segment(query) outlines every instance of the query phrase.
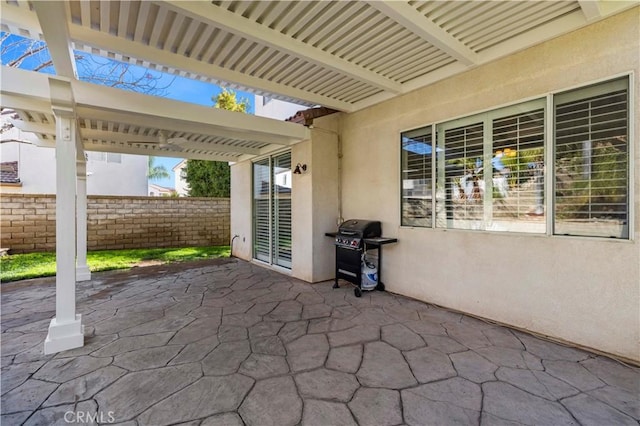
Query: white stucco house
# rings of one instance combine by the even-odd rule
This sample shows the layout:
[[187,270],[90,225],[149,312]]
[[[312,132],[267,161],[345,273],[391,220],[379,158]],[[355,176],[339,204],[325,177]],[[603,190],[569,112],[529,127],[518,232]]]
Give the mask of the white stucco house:
[[[37,137],[56,146],[59,239],[56,318],[51,322],[44,350],[49,353],[83,345],[82,317],[75,313],[75,267],[83,258],[72,249],[83,238],[81,222],[75,235],[76,157],[82,150],[177,156],[158,141],[180,138],[181,157],[232,162],[231,235],[238,235],[232,255],[312,283],[334,278],[335,246],[325,233],[335,231],[342,220],[353,218],[381,220],[383,233],[399,241],[385,249],[383,264],[386,290],[640,363],[640,159],[639,138],[640,6],[632,1],[409,2],[405,1],[289,3],[215,2],[143,2],[116,10],[100,3],[33,2],[33,10],[23,2],[3,5],[2,28],[47,40],[58,75],[48,76],[3,69],[3,107],[13,109],[37,123]],[[234,87],[310,107],[320,106],[339,111],[298,124],[175,102],[83,83],[76,79],[70,46],[208,81],[228,81]],[[168,15],[183,26],[166,32]],[[307,168],[299,174],[290,172],[299,165]]]
[[186,178],[185,171],[187,160],[183,159],[171,169],[174,173],[174,186],[176,193],[180,196],[189,196],[189,187]]
[[171,196],[176,193],[174,192],[176,191],[172,188],[166,187],[156,184],[152,183],[148,183],[148,196],[165,197]]
[[285,101],[266,96],[259,95],[255,95],[255,100],[254,111],[255,115],[270,118],[284,120],[293,116],[298,112],[307,108],[303,105]]
[[[3,165],[10,163],[14,172],[8,180],[3,178],[0,184],[0,193],[51,194],[56,193],[56,183],[55,150],[50,147],[40,147],[34,144],[25,142],[8,142],[0,143],[0,161]],[[107,195],[140,196],[147,195],[147,156],[99,152],[87,152],[86,168],[87,176],[87,194],[92,195]]]

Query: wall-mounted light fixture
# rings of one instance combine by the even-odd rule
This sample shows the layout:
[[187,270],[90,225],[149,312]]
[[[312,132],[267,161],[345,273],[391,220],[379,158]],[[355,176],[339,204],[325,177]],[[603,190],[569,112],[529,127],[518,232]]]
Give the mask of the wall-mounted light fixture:
[[301,174],[307,171],[307,165],[305,164],[298,163],[295,168],[293,172],[293,174]]

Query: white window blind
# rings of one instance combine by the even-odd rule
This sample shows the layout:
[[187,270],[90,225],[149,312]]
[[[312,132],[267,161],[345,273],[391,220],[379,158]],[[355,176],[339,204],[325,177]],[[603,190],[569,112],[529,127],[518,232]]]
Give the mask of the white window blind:
[[262,261],[269,262],[271,257],[270,246],[270,237],[271,231],[270,216],[270,162],[268,158],[253,163],[253,202],[254,224],[254,258]]
[[627,78],[566,93],[555,96],[555,183],[554,187],[555,203],[554,233],[568,235],[628,238],[629,190],[629,159],[628,126],[629,117],[628,82]]
[[[439,139],[438,148],[441,150],[438,155],[438,188],[445,196],[437,198],[439,217],[436,226],[460,229],[483,229],[483,223],[484,215],[482,191],[484,190],[482,165],[484,156],[484,134],[482,122],[475,122],[463,126],[451,128],[444,126],[438,130]],[[445,216],[447,221],[440,220]]]
[[545,233],[546,227],[544,203],[545,102],[543,98],[437,125],[438,143],[436,153],[437,175],[436,226],[451,229],[465,229],[516,232]]
[[291,204],[292,175],[291,170],[291,154],[289,152],[263,159],[253,163],[253,203],[254,225],[254,258],[272,264],[288,268],[292,267],[292,253],[291,230],[292,225]]
[[273,233],[273,263],[287,268],[291,268],[292,253],[291,246],[291,227],[292,223],[291,216],[291,153],[286,153],[274,157],[273,160]]
[[492,123],[493,150],[492,155],[492,209],[493,219],[500,227],[521,232],[545,232],[544,185],[544,141],[545,133],[544,108],[529,111],[495,119]]
[[432,162],[433,142],[431,126],[406,133],[401,134],[402,146],[401,157],[402,169],[402,226],[415,226],[430,227],[432,222],[433,198],[432,194],[433,170]]

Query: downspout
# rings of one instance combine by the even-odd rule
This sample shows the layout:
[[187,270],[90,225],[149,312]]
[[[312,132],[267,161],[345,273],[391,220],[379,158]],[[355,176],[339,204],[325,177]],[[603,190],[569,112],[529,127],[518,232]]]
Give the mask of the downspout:
[[337,197],[338,211],[337,226],[340,226],[344,221],[342,214],[342,159],[343,155],[342,150],[342,141],[341,137],[339,133],[337,133],[337,145],[338,151],[337,155],[338,167],[338,180],[337,187],[338,193]]

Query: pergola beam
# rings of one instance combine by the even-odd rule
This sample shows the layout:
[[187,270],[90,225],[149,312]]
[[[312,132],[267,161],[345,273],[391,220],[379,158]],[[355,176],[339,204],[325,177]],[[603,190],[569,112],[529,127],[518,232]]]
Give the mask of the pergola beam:
[[178,12],[183,13],[197,21],[204,22],[248,39],[310,62],[363,82],[380,89],[394,93],[403,93],[401,84],[365,68],[357,65],[310,45],[255,22],[249,20],[239,15],[207,2],[197,2],[167,1],[171,8]]
[[131,92],[75,81],[73,85],[79,117],[120,122],[176,131],[188,132],[250,141],[279,144],[284,144],[308,138],[308,129],[293,123],[197,105]]
[[53,62],[54,67],[58,76],[77,79],[77,73],[72,44],[68,29],[68,21],[64,2],[60,1],[34,1],[33,5],[39,20],[46,43]]
[[478,55],[472,50],[432,21],[418,12],[418,11],[405,1],[385,1],[373,0],[366,2],[371,6],[395,21],[419,37],[441,50],[445,52],[450,56],[466,65],[475,65],[478,61]]

